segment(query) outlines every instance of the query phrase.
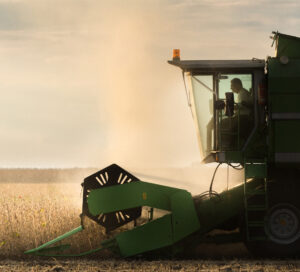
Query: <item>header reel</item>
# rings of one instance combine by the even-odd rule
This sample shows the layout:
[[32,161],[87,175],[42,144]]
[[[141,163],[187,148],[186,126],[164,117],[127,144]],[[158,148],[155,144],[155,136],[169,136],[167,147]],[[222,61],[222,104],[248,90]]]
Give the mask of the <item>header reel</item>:
[[101,247],[78,254],[60,254],[56,253],[68,249],[71,245],[50,246],[84,229],[82,219],[81,226],[62,235],[34,249],[29,250],[24,253],[45,256],[81,256],[90,254],[105,249],[109,249],[114,252],[118,252],[121,256],[126,257],[132,256],[171,246],[192,233],[199,229],[199,223],[193,199],[190,193],[184,190],[145,182],[139,180],[134,176],[115,164],[109,166],[84,179],[83,185],[83,202],[81,218],[85,215],[105,228],[106,232],[114,230],[140,217],[143,206],[164,210],[169,212],[161,217],[154,219],[148,217],[148,222],[137,226],[136,224],[128,230],[118,233],[115,237],[101,242]]
[[[113,164],[85,178],[82,184],[83,188],[83,198],[82,215],[85,215],[97,223],[105,228],[106,232],[109,232],[130,222],[135,220],[141,216],[141,207],[134,208],[130,209],[126,209],[114,212],[108,213],[102,213],[95,216],[91,214],[88,208],[88,198],[91,190],[99,189],[111,186],[121,185],[139,181],[136,177],[126,171],[117,165]],[[111,202],[118,201],[117,199],[111,199]]]

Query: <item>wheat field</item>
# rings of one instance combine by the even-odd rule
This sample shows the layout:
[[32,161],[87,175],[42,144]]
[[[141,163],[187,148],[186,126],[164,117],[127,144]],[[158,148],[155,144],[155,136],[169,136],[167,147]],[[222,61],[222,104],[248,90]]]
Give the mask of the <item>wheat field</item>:
[[[1,182],[0,201],[1,206],[0,215],[0,271],[134,271],[239,271],[243,272],[250,271],[300,271],[300,264],[298,260],[251,260],[244,246],[240,244],[215,247],[211,244],[201,248],[200,253],[197,259],[189,260],[156,260],[152,261],[139,259],[129,259],[123,260],[118,258],[108,251],[102,251],[86,258],[52,258],[24,255],[24,251],[34,248],[61,235],[79,226],[82,201],[81,188],[82,176],[87,176],[85,172],[72,178],[73,182],[62,182],[66,178],[60,173],[59,178],[56,174],[52,176],[61,182],[38,182],[39,172],[35,174],[28,172],[33,182],[20,182],[20,178],[15,182]],[[69,253],[77,253],[99,247],[101,241],[110,237],[105,233],[103,228],[90,220],[85,220],[85,230],[64,240],[72,245]],[[223,255],[228,257],[223,259]]]
[[[61,184],[47,184],[14,183],[10,184],[1,184],[0,202],[2,208],[0,211],[0,257],[24,257],[24,251],[38,246],[76,227],[80,226],[81,200],[79,196],[74,195],[74,184],[69,183]],[[86,228],[83,232],[77,234],[73,237],[67,238],[72,245],[72,252],[77,253],[80,251],[96,247],[99,247],[100,243],[104,236],[103,228],[89,220],[85,222]]]

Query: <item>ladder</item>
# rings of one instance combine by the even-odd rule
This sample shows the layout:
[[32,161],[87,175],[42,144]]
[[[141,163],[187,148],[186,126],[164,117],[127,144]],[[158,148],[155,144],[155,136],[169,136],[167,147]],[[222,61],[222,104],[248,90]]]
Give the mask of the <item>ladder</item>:
[[[256,241],[267,240],[267,237],[265,233],[265,215],[267,211],[268,207],[267,177],[267,165],[266,160],[246,160],[244,164],[245,169],[244,190],[244,200],[245,214],[246,236],[248,241]],[[249,185],[252,179],[257,179],[261,180],[261,184],[259,188],[251,189]]]

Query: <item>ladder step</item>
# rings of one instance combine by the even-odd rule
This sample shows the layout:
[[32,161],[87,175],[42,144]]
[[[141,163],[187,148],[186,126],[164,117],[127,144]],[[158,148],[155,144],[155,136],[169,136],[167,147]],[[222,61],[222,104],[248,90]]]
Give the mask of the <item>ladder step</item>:
[[267,209],[268,208],[264,205],[248,205],[247,210],[250,211],[263,211]]
[[265,178],[266,176],[266,170],[267,166],[265,162],[246,162],[245,165],[245,178]]
[[249,165],[250,164],[262,164],[266,165],[266,164],[265,160],[259,159],[251,159],[251,162],[250,160],[245,162],[245,164]]
[[237,135],[237,133],[227,132],[221,132],[223,131],[219,132],[222,134],[220,135]]
[[263,236],[252,236],[251,239],[249,237],[248,241],[263,241],[268,240],[267,237]]
[[246,179],[258,178],[262,179],[265,178],[266,174],[263,172],[264,173],[260,172],[261,173],[256,172],[258,173],[250,173],[252,174],[246,173],[245,176],[246,174]]
[[264,227],[265,223],[261,221],[249,221],[248,224],[249,227]]
[[264,190],[253,190],[248,192],[247,191],[246,196],[248,196],[261,195],[265,195],[266,193],[266,191]]

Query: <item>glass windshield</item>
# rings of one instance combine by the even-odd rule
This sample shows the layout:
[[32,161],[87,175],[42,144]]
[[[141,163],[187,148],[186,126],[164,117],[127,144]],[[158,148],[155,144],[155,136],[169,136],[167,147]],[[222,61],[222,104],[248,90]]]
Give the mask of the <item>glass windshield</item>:
[[232,114],[226,114],[226,106],[217,110],[217,129],[218,133],[217,146],[217,150],[239,150],[245,143],[250,134],[251,130],[253,129],[254,123],[253,97],[252,74],[218,74],[218,100],[225,100],[226,96],[230,95],[234,97],[234,106]]
[[[242,85],[242,89],[243,88],[251,94],[252,92],[252,75],[250,74],[221,74],[223,75],[219,76],[219,96],[218,94],[219,99],[225,99],[225,93],[228,92],[232,92],[231,83],[231,81],[235,79],[239,79]],[[238,97],[237,93],[234,93],[235,102],[238,103]]]
[[200,148],[203,159],[210,154],[213,148],[213,133],[214,129],[213,108],[213,97],[214,93],[213,86],[213,75],[188,75],[190,86],[190,93],[193,111],[196,123]]

